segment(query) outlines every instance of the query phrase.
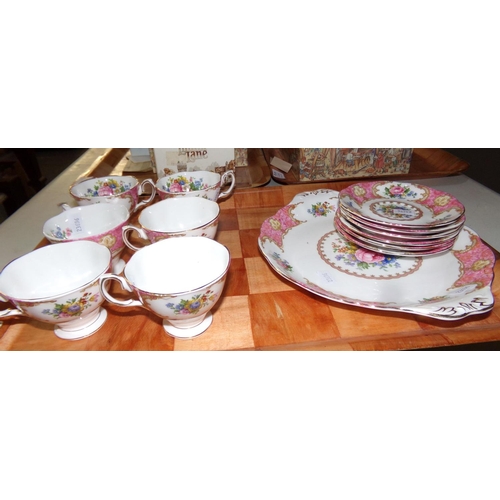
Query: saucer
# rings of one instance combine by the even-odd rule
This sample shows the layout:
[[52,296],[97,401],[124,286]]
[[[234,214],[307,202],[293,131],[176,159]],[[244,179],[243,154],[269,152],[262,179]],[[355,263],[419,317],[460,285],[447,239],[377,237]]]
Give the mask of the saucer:
[[466,212],[463,204],[450,194],[423,185],[400,182],[375,181],[355,184],[343,189],[339,194],[339,202],[342,207],[355,215],[364,219],[389,226],[410,227],[430,227],[450,223],[460,218]]

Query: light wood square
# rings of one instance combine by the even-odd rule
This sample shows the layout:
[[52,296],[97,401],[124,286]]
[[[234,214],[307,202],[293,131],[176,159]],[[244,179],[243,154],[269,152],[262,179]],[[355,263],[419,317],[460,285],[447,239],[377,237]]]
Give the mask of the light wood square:
[[175,339],[174,350],[181,351],[218,350],[224,350],[247,349],[255,347],[252,333],[248,300],[248,296],[232,296],[221,299],[220,306],[213,311],[213,321],[210,327],[202,334],[198,337],[186,340]]
[[230,231],[221,231],[217,233],[215,240],[222,244],[226,246],[230,252],[231,258],[242,258],[242,253],[241,244],[238,230],[234,230]]
[[337,325],[342,338],[363,338],[373,336],[389,335],[407,332],[423,333],[417,322],[412,315],[396,312],[390,313],[382,311],[376,311],[365,308],[350,306],[343,304],[332,302],[331,311]]
[[260,257],[252,257],[250,258],[245,258],[245,266],[246,268],[250,294],[269,293],[295,290],[281,278],[281,279],[274,273],[266,262]]
[[275,215],[279,209],[279,207],[262,207],[264,208],[242,209],[238,209],[237,214],[238,218],[239,230],[254,229],[260,229],[263,223],[266,219]]

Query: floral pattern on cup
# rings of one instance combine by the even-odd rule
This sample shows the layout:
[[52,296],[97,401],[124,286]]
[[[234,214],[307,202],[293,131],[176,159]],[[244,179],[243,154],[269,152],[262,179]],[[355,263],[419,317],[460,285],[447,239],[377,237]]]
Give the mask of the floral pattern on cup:
[[99,293],[92,294],[91,292],[86,292],[80,297],[73,298],[68,300],[63,304],[56,303],[53,309],[44,309],[42,313],[58,319],[67,318],[72,318],[80,316],[84,310],[90,307],[101,300],[101,297]]
[[131,189],[132,185],[111,178],[102,180],[101,179],[97,179],[93,187],[87,189],[86,196],[89,197],[95,197],[108,196],[120,194],[125,192]]
[[63,229],[59,226],[56,226],[56,229],[50,232],[53,237],[58,239],[65,240],[69,239],[73,232],[70,228]]
[[209,189],[209,184],[203,181],[203,178],[197,179],[192,177],[182,176],[178,176],[172,179],[168,179],[162,187],[163,190],[168,191],[172,193],[177,193],[193,191],[197,191]]
[[204,308],[210,305],[216,301],[218,297],[216,293],[209,289],[206,293],[194,296],[190,299],[182,299],[176,304],[172,302],[166,304],[166,307],[174,311],[174,314],[179,315],[188,315],[197,314]]

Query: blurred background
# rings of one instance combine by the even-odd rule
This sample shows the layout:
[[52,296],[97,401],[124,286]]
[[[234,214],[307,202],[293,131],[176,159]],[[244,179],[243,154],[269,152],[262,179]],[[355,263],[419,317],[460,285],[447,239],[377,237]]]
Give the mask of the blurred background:
[[[40,190],[85,153],[88,148],[24,148],[20,149],[0,148],[0,223],[17,210]],[[442,148],[469,163],[469,168],[465,171],[466,175],[500,194],[500,148]]]

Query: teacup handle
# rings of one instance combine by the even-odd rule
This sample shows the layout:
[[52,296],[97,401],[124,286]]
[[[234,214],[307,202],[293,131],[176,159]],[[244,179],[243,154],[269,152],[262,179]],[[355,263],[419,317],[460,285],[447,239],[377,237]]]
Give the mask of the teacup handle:
[[139,196],[143,194],[145,186],[149,184],[151,186],[152,192],[149,198],[138,203],[135,208],[134,211],[135,212],[140,208],[152,202],[156,194],[156,188],[155,184],[152,179],[146,179],[139,185],[138,194]]
[[148,240],[147,235],[143,228],[141,228],[131,225],[125,225],[122,229],[122,234],[123,240],[126,246],[132,250],[137,252],[140,248],[133,245],[129,240],[129,234],[133,231],[138,232],[140,239]]
[[[12,317],[13,316],[25,315],[25,313],[19,309],[11,309],[10,308],[0,312],[0,318]],[[0,302],[8,302],[1,294],[0,296]]]
[[110,280],[114,280],[118,281],[123,289],[129,292],[133,293],[133,291],[124,277],[114,274],[108,273],[103,275],[102,275],[99,281],[99,285],[101,293],[105,298],[108,301],[113,304],[124,307],[143,306],[139,300],[130,299],[126,300],[121,300],[117,299],[110,294],[107,289],[106,283]]
[[221,186],[225,184],[230,180],[231,184],[230,185],[225,191],[221,191],[217,199],[218,200],[226,197],[230,195],[232,192],[234,188],[236,179],[235,180],[235,176],[234,171],[231,170],[224,172],[221,177]]

